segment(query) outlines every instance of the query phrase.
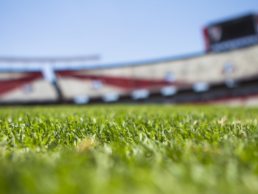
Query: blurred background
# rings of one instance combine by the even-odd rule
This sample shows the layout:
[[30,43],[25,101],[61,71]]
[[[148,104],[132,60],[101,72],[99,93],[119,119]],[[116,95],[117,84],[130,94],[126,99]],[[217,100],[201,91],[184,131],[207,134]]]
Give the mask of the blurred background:
[[105,1],[96,0],[92,1],[84,0],[69,1],[65,0],[47,0],[39,2],[31,0],[1,0],[0,6],[0,104],[35,104],[74,103],[78,104],[95,103],[135,102],[144,103],[217,103],[244,104],[258,104],[258,81],[258,0],[235,0],[210,2],[202,0],[193,1],[145,0],[119,1],[115,0]]

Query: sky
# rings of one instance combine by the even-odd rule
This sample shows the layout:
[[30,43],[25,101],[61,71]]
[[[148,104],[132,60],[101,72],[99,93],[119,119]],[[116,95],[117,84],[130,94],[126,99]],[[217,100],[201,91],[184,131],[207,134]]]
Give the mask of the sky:
[[202,28],[211,22],[220,20],[226,17],[232,17],[250,12],[254,12],[258,13],[258,0],[164,0],[130,0],[125,1],[119,0],[8,0],[0,0],[0,56],[40,57],[44,57],[92,55],[98,54],[101,58],[100,63],[113,63],[144,60],[180,55],[191,53],[199,52],[204,50],[204,42],[202,36]]

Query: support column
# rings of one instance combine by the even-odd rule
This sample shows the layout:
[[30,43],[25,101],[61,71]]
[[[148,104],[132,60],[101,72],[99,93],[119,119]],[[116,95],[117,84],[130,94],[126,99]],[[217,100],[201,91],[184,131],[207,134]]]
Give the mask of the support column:
[[47,64],[42,67],[42,72],[43,76],[46,81],[50,82],[51,86],[52,85],[56,92],[57,96],[57,100],[60,102],[62,102],[64,99],[61,88],[58,83],[57,80],[55,73],[52,67],[48,64]]

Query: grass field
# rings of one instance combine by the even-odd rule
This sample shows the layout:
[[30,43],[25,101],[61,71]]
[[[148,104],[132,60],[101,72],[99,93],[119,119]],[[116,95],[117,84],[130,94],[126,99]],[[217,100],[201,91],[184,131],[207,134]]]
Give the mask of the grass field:
[[155,193],[182,194],[191,193],[224,194],[237,193],[258,193],[258,108],[234,108],[199,106],[156,106],[99,106],[77,107],[40,107],[0,108],[0,193],[8,194],[15,193],[56,193],[61,194],[82,193],[107,194],[125,193],[150,194]]

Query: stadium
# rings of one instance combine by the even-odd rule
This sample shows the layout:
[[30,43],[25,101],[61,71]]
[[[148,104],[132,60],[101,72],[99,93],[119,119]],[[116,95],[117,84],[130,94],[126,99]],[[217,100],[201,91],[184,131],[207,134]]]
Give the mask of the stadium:
[[[120,63],[101,63],[99,55],[88,55],[46,57],[3,55],[0,58],[0,193],[21,194],[69,194],[73,193],[88,194],[183,194],[187,193],[194,194],[258,194],[258,188],[258,24],[258,16],[255,11],[226,18],[219,18],[204,26],[200,31],[204,45],[204,51],[172,56]],[[52,21],[51,10],[62,17],[58,22],[64,23],[70,34],[69,20],[81,26],[83,13],[89,12],[88,4],[94,8],[95,2],[81,1],[71,2],[61,1],[61,7],[59,1],[45,1],[37,4],[21,2],[16,13],[24,12],[37,23],[34,28],[45,25],[36,17],[38,13],[47,13],[44,17],[50,16]],[[155,14],[161,16],[166,9],[156,12],[159,8],[150,2],[145,1],[142,8],[140,1],[135,4],[128,1],[121,4],[107,2],[100,10],[98,2],[98,16],[110,6],[116,19],[128,10],[133,19],[129,4],[142,13],[153,6]],[[0,2],[0,15],[5,13],[1,5],[5,5],[10,18],[17,16],[11,14],[13,3],[8,6]],[[41,20],[46,22],[49,29],[54,26],[49,19]],[[169,14],[174,5],[181,4],[170,1]],[[80,16],[78,21],[70,18],[73,14]],[[186,7],[184,2],[180,13],[185,12]],[[24,45],[14,44],[19,48],[26,50]],[[127,8],[120,12],[119,5]],[[16,26],[25,28],[24,22]],[[46,12],[41,11],[41,6],[47,8]],[[25,43],[35,40],[30,37]],[[62,6],[68,6],[69,13]],[[151,17],[152,12],[148,12],[147,17]],[[229,2],[222,2],[224,7]],[[10,38],[6,48],[11,42]]]
[[[206,48],[206,52],[202,53],[194,53],[181,56],[119,64],[99,64],[95,62],[99,56],[93,56],[66,58],[18,58],[4,57],[0,58],[1,84],[0,92],[1,96],[0,100],[2,104],[37,104],[70,103],[85,104],[90,103],[131,102],[188,103],[195,102],[199,103],[228,101],[242,103],[256,103],[256,97],[258,90],[256,86],[258,71],[257,65],[258,61],[257,55],[258,51],[258,45],[257,18],[256,14],[250,14],[215,23],[206,27],[203,31]],[[243,27],[247,29],[242,32]]]

